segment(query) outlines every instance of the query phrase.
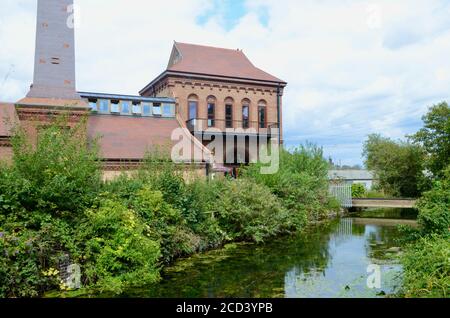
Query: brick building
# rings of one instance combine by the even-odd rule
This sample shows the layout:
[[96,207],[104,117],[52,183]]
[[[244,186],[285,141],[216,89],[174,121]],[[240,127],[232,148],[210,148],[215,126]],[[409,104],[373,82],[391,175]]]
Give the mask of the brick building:
[[[165,71],[141,90],[138,95],[107,94],[75,91],[75,63],[74,30],[70,23],[73,12],[73,0],[38,0],[34,78],[28,94],[16,103],[0,103],[0,159],[10,159],[12,155],[10,140],[14,126],[22,126],[32,140],[36,138],[39,127],[52,121],[55,116],[62,113],[70,115],[69,126],[88,116],[86,138],[99,137],[100,153],[107,178],[113,176],[121,170],[135,168],[153,146],[173,146],[175,142],[171,138],[172,132],[179,127],[195,149],[201,153],[201,158],[193,158],[189,163],[195,165],[200,173],[207,173],[210,168],[216,167],[214,157],[208,148],[209,142],[203,140],[212,127],[234,143],[231,165],[252,160],[248,152],[249,143],[253,140],[267,142],[264,138],[282,140],[281,130],[282,124],[282,96],[285,82],[255,67],[241,51],[188,44],[175,42]],[[238,149],[238,137],[244,137],[246,149]]]
[[[247,135],[246,148],[249,142],[248,136],[255,135],[257,142],[262,134],[269,138],[278,138],[282,144],[282,98],[285,82],[255,67],[245,55],[242,50],[236,50],[174,42],[168,65],[166,70],[141,90],[140,94],[144,96],[168,96],[175,99],[178,112],[182,121],[191,132],[199,130],[204,136],[210,128],[222,131],[225,138],[234,138],[240,135]],[[247,148],[241,152],[234,150],[233,163],[247,162],[251,159]],[[274,134],[274,128],[279,128],[280,134]],[[202,143],[207,146],[210,141],[207,140]],[[224,148],[224,156],[230,151]]]

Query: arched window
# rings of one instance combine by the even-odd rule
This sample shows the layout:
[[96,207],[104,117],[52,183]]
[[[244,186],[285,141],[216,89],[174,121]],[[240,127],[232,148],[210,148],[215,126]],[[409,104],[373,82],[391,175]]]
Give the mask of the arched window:
[[266,128],[267,126],[267,106],[266,101],[262,100],[261,99],[258,103],[258,127],[261,128]]
[[207,123],[208,127],[214,127],[215,125],[215,112],[216,98],[213,96],[209,96],[207,99]]
[[233,108],[234,100],[230,97],[229,97],[225,99],[225,127],[228,128],[233,128]]
[[242,102],[242,128],[245,128],[243,129],[249,128],[250,110],[250,100],[246,99],[245,98]]
[[198,99],[197,95],[193,94],[192,94],[188,96],[188,121],[194,121],[197,117],[198,119]]

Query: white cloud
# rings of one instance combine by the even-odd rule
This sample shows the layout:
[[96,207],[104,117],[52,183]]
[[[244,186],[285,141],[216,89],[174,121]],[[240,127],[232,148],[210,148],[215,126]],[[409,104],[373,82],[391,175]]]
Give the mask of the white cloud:
[[[420,124],[420,117],[429,105],[450,98],[450,32],[450,4],[445,0],[351,1],[246,0],[247,13],[230,29],[224,25],[223,10],[219,6],[206,23],[198,25],[195,18],[214,9],[213,1],[203,0],[184,1],[104,0],[76,0],[81,12],[81,26],[77,31],[77,84],[79,90],[100,91],[134,94],[164,69],[168,60],[173,40],[233,48],[242,48],[255,65],[289,82],[284,98],[284,129],[287,143],[291,145],[309,139],[324,145],[326,153],[345,163],[360,163],[361,144],[367,134],[375,132],[398,138],[417,129]],[[0,100],[14,101],[25,94],[31,82],[34,45],[35,1],[1,0],[0,8]],[[268,25],[261,23],[260,12],[268,12]]]

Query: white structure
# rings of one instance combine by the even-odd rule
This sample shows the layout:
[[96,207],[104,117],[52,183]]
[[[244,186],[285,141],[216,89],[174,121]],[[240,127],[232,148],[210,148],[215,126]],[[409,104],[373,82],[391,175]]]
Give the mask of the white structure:
[[328,170],[328,179],[331,180],[340,181],[347,184],[352,184],[356,183],[363,184],[366,189],[370,190],[376,181],[373,171],[352,169],[353,170]]

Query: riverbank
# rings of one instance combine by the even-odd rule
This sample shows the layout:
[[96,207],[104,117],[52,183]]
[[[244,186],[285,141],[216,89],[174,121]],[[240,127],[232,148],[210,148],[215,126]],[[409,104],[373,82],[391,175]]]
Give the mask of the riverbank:
[[[271,298],[300,297],[394,297],[400,287],[402,268],[398,259],[399,253],[397,239],[399,234],[395,225],[359,224],[353,223],[351,218],[342,218],[310,226],[301,234],[281,237],[262,244],[242,243],[227,244],[224,248],[177,260],[174,264],[164,269],[162,273],[162,280],[157,284],[126,291],[127,297],[180,297],[184,298],[199,297],[267,297]],[[368,288],[366,283],[368,276],[367,269],[370,264],[376,264],[380,266],[382,281],[380,288]]]
[[37,147],[32,147],[20,133],[12,139],[14,154],[12,165],[0,165],[0,248],[6,256],[0,259],[0,297],[39,297],[49,290],[74,288],[66,279],[68,264],[79,266],[79,284],[94,294],[107,293],[121,295],[127,289],[159,282],[161,269],[180,257],[206,251],[231,242],[250,242],[263,243],[280,236],[299,232],[311,223],[329,218],[329,211],[339,208],[338,203],[328,196],[327,167],[321,149],[313,146],[281,151],[279,171],[271,175],[262,175],[259,163],[242,168],[239,180],[226,178],[213,180],[194,178],[186,182],[180,169],[162,152],[155,151],[149,154],[139,170],[130,175],[125,174],[110,182],[103,182],[95,145],[86,145],[79,142],[83,127],[79,126],[65,131],[63,121],[40,131]]

